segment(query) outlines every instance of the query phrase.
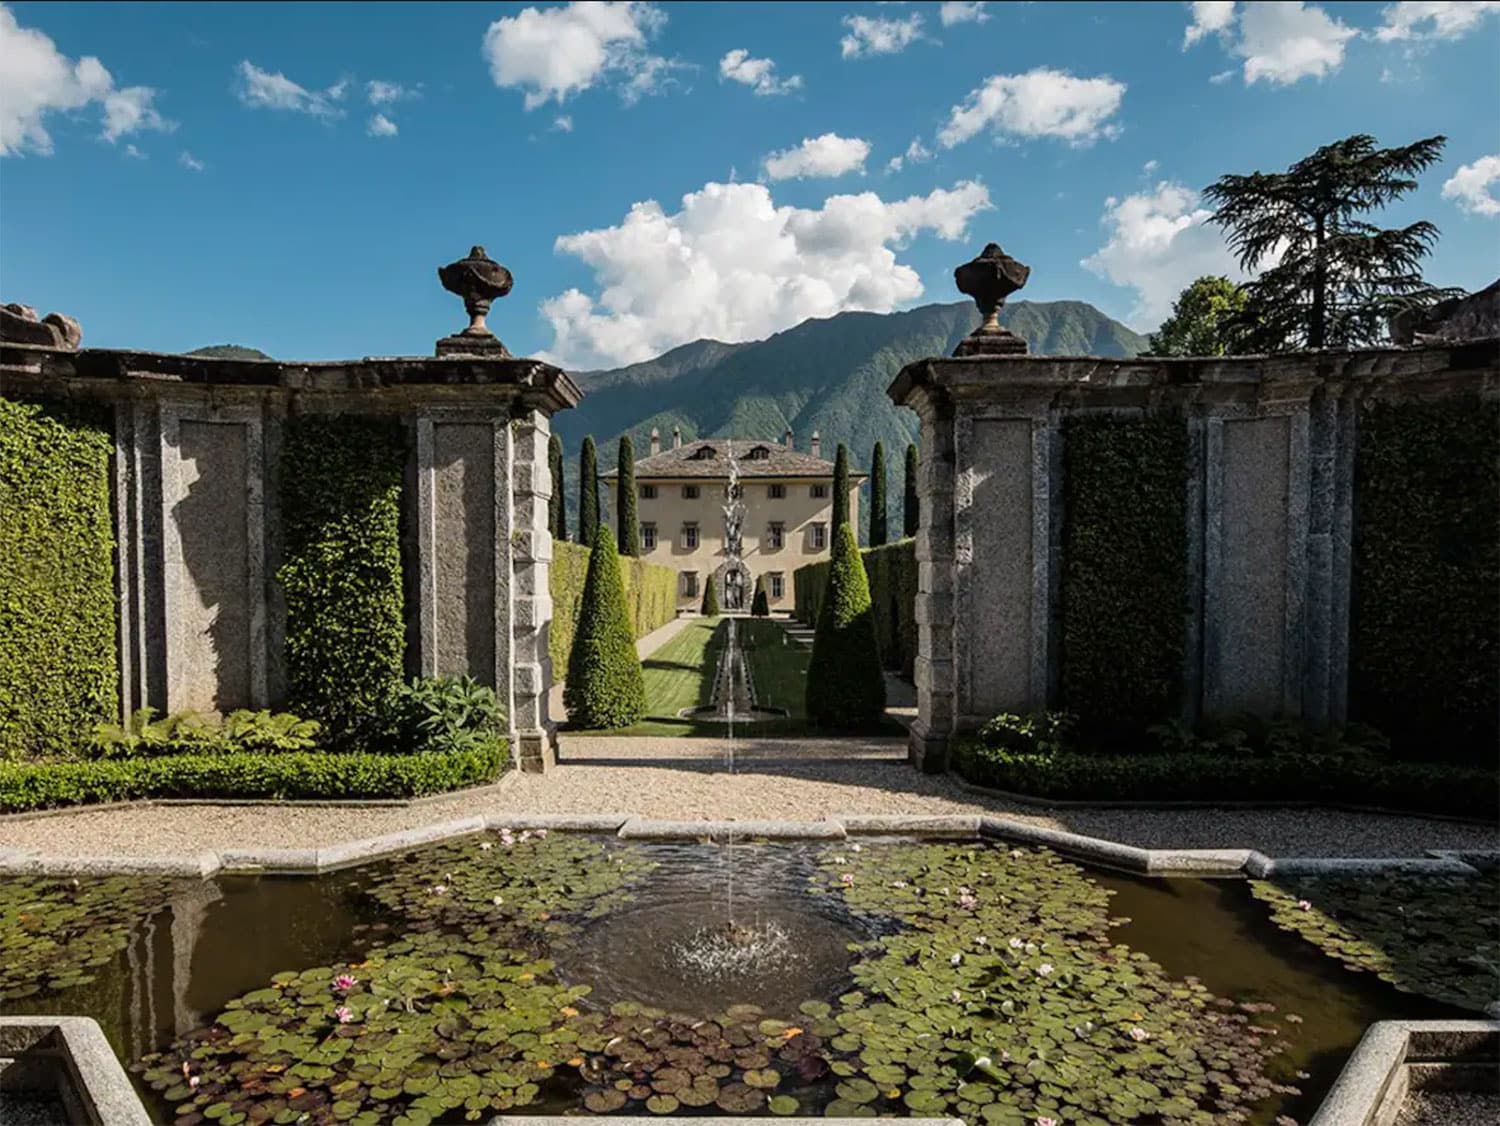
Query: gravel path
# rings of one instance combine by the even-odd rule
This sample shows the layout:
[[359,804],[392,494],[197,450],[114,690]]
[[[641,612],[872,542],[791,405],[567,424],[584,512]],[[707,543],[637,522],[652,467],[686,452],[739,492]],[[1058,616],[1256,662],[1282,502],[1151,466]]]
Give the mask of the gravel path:
[[1489,1093],[1426,1091],[1414,1091],[1409,1094],[1397,1120],[1396,1126],[1479,1126],[1500,1121],[1500,1095]]
[[900,740],[739,740],[734,774],[728,773],[724,740],[570,737],[563,742],[562,765],[544,775],[512,775],[502,785],[404,808],[354,808],[190,805],[84,810],[25,820],[0,817],[0,848],[31,848],[46,854],[140,856],[184,854],[233,847],[321,847],[467,816],[503,811],[538,813],[630,813],[659,818],[821,818],[842,813],[1000,814],[1024,821],[1146,847],[1249,847],[1273,856],[1421,856],[1426,848],[1500,849],[1500,828],[1407,817],[1318,810],[1051,810],[990,799],[966,792],[952,776],[924,776],[908,768]]

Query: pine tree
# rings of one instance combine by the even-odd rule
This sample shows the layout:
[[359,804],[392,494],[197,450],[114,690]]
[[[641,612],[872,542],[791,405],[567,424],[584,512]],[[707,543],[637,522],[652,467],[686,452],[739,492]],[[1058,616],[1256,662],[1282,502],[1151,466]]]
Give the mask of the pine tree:
[[1210,220],[1223,228],[1243,270],[1251,271],[1274,258],[1274,264],[1244,286],[1247,305],[1235,324],[1245,332],[1244,349],[1251,352],[1357,346],[1381,342],[1392,315],[1428,306],[1461,291],[1433,288],[1421,277],[1421,260],[1432,250],[1439,232],[1431,222],[1419,221],[1403,228],[1381,229],[1358,216],[1396,201],[1419,186],[1414,176],[1439,160],[1447,138],[1437,135],[1401,147],[1377,150],[1372,136],[1356,135],[1320,148],[1283,172],[1222,176],[1203,193],[1216,210]]
[[616,508],[619,555],[630,557],[640,556],[639,537],[639,524],[637,512],[637,495],[634,472],[633,444],[628,433],[620,438],[618,454],[617,477],[617,504]]
[[769,603],[764,581],[764,575],[757,577],[751,611],[753,617],[769,617],[770,613]]
[[592,435],[587,435],[583,440],[580,457],[579,494],[579,542],[589,547],[593,546],[599,522],[598,478],[596,448]]
[[836,541],[839,528],[848,523],[848,494],[849,474],[847,448],[841,443],[837,446],[833,483],[833,498],[832,531]]
[[706,618],[717,617],[721,614],[717,592],[717,584],[713,575],[709,575],[706,582],[704,591],[700,606],[700,614]]
[[882,442],[877,441],[873,448],[870,481],[869,546],[883,546],[888,541],[887,507],[887,492],[884,449]]
[[565,506],[565,496],[564,467],[562,443],[559,434],[552,433],[549,443],[549,465],[552,492],[549,508],[551,534],[555,541],[567,541],[567,526]]
[[905,465],[903,529],[906,537],[915,536],[919,527],[920,503],[917,487],[918,467],[918,451],[915,444],[909,444],[906,451]]
[[579,616],[564,689],[564,702],[571,726],[589,729],[625,727],[645,717],[646,703],[642,670],[629,618],[619,557],[607,526],[597,529],[586,575]]
[[868,580],[852,528],[846,523],[835,532],[834,548],[806,679],[806,710],[810,721],[817,727],[855,729],[872,726],[880,720],[885,706],[885,687]]

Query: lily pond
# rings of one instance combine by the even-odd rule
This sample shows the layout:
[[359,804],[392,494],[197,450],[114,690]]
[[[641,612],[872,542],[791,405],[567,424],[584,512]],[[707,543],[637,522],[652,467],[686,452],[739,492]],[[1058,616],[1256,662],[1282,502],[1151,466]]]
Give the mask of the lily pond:
[[1279,884],[1134,878],[1083,868],[1044,849],[947,842],[639,844],[579,835],[508,833],[478,836],[321,877],[233,877],[214,881],[10,879],[0,885],[0,1012],[87,1014],[100,1022],[156,1122],[422,1124],[487,1121],[496,1114],[950,1115],[991,1126],[1307,1121],[1370,1021],[1470,1015],[1497,995],[1496,880],[1330,879]]

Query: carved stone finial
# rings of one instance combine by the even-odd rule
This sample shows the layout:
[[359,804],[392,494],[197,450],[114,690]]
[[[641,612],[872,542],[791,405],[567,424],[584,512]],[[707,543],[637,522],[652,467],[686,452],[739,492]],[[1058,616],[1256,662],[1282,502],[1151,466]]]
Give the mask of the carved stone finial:
[[438,269],[439,280],[445,289],[461,297],[471,323],[459,333],[440,340],[437,349],[438,355],[459,354],[510,355],[484,321],[494,299],[506,296],[512,288],[513,278],[508,269],[489,258],[483,247],[475,245],[467,256]]
[[954,352],[955,356],[1002,354],[1026,354],[1027,346],[1024,340],[999,325],[998,314],[1007,297],[1024,287],[1029,277],[1030,268],[1005,254],[998,244],[990,242],[978,256],[955,269],[955,282],[960,292],[973,298],[984,319],[982,324],[959,344]]
[[33,344],[58,349],[77,350],[81,341],[81,328],[75,319],[55,312],[39,319],[34,308],[17,303],[0,306],[0,340],[15,343]]

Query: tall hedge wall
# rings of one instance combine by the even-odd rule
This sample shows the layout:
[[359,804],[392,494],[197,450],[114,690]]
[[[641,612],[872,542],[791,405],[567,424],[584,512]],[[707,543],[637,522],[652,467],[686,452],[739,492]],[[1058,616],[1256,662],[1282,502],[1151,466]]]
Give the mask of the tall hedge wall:
[[1064,421],[1064,487],[1060,605],[1060,704],[1097,733],[1127,735],[1180,712],[1188,593],[1186,546],[1187,432],[1182,418],[1123,418],[1115,416],[1075,416]]
[[[914,538],[861,550],[870,590],[878,643],[884,666],[908,677],[912,676],[917,644],[917,634],[914,616],[917,575]],[[817,623],[830,569],[830,562],[819,562],[800,567],[793,572],[794,612],[799,621]]]
[[281,509],[285,532],[284,561],[277,575],[286,596],[286,658],[290,709],[323,722],[337,743],[358,742],[362,729],[383,714],[379,704],[402,682],[405,637],[399,524],[405,450],[400,428],[393,423],[351,418],[300,417],[288,425],[281,461]]
[[[555,677],[561,678],[567,669],[587,572],[589,549],[581,544],[554,542],[549,584],[553,605],[553,618],[548,639]],[[675,618],[678,574],[674,569],[623,556],[620,561],[627,606],[634,636],[640,638]]]
[[113,445],[107,414],[80,408],[46,407],[0,399],[0,759],[18,759],[72,753],[96,723],[116,718],[118,709],[117,614],[115,598],[109,461]]
[[1377,727],[1391,738],[1395,750],[1405,756],[1468,761],[1493,767],[1500,732],[1500,524],[1500,405],[1470,400],[1429,404],[1368,404],[1359,419],[1355,471],[1349,716]]

